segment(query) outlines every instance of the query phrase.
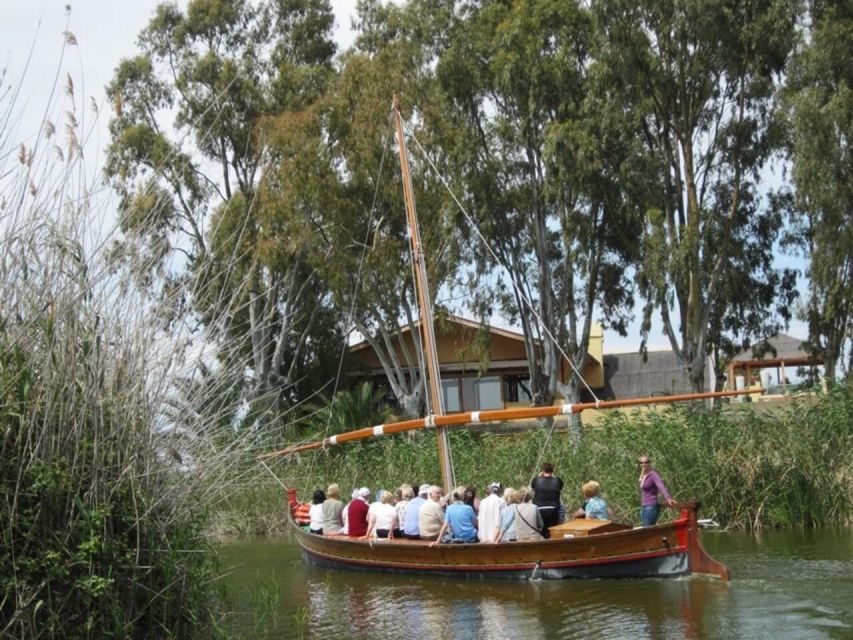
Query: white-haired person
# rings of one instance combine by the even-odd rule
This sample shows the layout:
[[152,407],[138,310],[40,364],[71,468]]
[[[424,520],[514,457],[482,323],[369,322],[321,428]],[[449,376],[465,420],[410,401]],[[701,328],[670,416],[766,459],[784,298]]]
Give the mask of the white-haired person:
[[419,525],[420,513],[421,508],[429,499],[429,494],[430,486],[426,484],[420,484],[418,491],[418,495],[410,500],[406,510],[405,519],[402,526],[403,530],[403,537],[410,539],[421,539],[421,533]]
[[360,538],[367,533],[367,516],[369,507],[367,502],[370,497],[370,491],[368,487],[363,487],[358,490],[358,495],[350,504],[347,509],[347,516],[348,536]]
[[503,498],[507,506],[501,512],[499,527],[495,530],[494,543],[516,541],[517,537],[516,521],[517,515],[517,509],[520,497],[520,493],[511,487],[507,487],[504,492]]
[[395,528],[395,537],[404,537],[404,527],[406,518],[406,514],[411,501],[414,497],[414,492],[412,486],[408,484],[403,484],[396,490],[394,506],[396,511],[397,519],[397,524]]
[[477,517],[478,523],[478,537],[480,542],[489,543],[495,540],[496,532],[499,531],[501,513],[506,507],[506,503],[502,497],[503,489],[501,484],[497,482],[493,482],[487,486],[487,496],[480,501],[479,510]]
[[394,539],[394,531],[397,525],[397,517],[395,508],[393,502],[393,495],[388,491],[384,490],[379,493],[379,501],[371,506],[368,516],[368,525],[367,530],[363,537],[365,539],[369,538],[373,535],[378,538],[389,539]]
[[442,491],[441,487],[433,485],[429,487],[427,501],[420,507],[418,523],[420,539],[433,541],[438,539],[438,535],[442,528],[444,520],[444,512],[441,505]]

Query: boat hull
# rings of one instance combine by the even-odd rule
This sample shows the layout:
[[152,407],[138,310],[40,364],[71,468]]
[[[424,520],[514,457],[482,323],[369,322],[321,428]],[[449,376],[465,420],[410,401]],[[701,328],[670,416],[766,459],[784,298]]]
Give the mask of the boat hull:
[[699,541],[694,510],[685,510],[672,523],[574,538],[492,544],[441,544],[431,547],[426,542],[405,540],[363,540],[337,536],[321,536],[298,530],[296,535],[306,561],[320,567],[405,574],[479,578],[512,579],[627,578],[672,577],[701,572],[728,580],[728,570],[705,553]]
[[555,580],[566,579],[641,578],[654,577],[674,577],[689,574],[687,554],[681,553],[652,558],[572,566],[564,566],[541,569],[534,563],[524,566],[508,567],[468,568],[387,566],[380,567],[314,554],[303,547],[303,555],[307,563],[320,568],[365,571],[381,571],[387,573],[449,577],[463,577],[467,579],[495,579],[518,580],[549,579]]

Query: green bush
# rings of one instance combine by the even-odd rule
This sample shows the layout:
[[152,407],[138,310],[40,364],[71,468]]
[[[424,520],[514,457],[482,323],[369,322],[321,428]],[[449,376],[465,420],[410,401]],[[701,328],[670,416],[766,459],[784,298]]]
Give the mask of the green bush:
[[[150,301],[136,296],[125,271],[104,259],[103,239],[89,236],[103,222],[95,219],[77,139],[83,139],[69,106],[68,136],[78,136],[68,146],[66,160],[57,166],[44,154],[21,145],[17,169],[10,165],[0,178],[2,221],[0,225],[0,540],[0,638],[85,637],[185,638],[214,633],[220,594],[215,585],[216,559],[205,538],[206,511],[193,496],[200,496],[164,456],[163,388],[174,348],[152,318]],[[0,97],[5,114],[13,115],[15,90]],[[0,153],[11,159],[10,137],[0,136]]]

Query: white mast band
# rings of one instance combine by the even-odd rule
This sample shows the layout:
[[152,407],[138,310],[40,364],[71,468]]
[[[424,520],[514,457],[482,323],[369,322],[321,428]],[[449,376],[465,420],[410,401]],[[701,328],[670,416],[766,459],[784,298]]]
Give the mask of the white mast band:
[[435,427],[436,425],[435,419],[435,415],[428,415],[424,420],[424,426],[427,427]]
[[480,421],[480,414],[479,410],[471,413],[470,421],[473,423],[479,423]]
[[329,439],[329,444],[336,445],[338,444],[337,440],[337,436],[331,436]]
[[384,435],[384,425],[378,425],[373,427],[373,435],[376,436],[380,436]]
[[566,404],[561,405],[561,413],[564,415],[568,415],[572,413],[572,409],[573,405],[570,403]]

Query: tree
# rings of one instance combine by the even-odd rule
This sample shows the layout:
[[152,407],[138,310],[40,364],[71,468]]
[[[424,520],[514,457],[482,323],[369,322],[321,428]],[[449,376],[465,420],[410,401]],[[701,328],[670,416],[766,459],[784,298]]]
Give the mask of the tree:
[[[322,258],[313,266],[328,285],[334,305],[345,315],[346,331],[356,330],[371,344],[383,367],[391,391],[406,415],[422,414],[425,398],[422,346],[416,339],[414,351],[407,346],[405,327],[417,337],[414,294],[401,183],[397,176],[399,167],[390,118],[391,94],[400,91],[412,133],[425,138],[435,135],[430,125],[437,112],[434,81],[420,45],[411,39],[412,8],[363,3],[359,8],[360,34],[354,50],[342,58],[342,69],[324,99],[300,114],[279,116],[267,129],[273,152],[279,161],[269,183],[282,207],[301,207],[316,213],[305,218],[322,249]],[[433,294],[455,269],[454,236],[442,186],[421,155],[412,152],[412,169],[423,242],[428,253]]]
[[[721,299],[726,303],[716,305],[710,316],[708,331],[708,346],[714,363],[718,390],[722,390],[728,364],[735,355],[751,347],[758,349],[769,338],[779,333],[792,317],[794,306],[799,295],[797,288],[797,270],[790,268],[778,268],[774,261],[776,241],[784,229],[788,208],[787,199],[776,192],[769,194],[766,204],[761,202],[754,188],[744,187],[741,191],[741,205],[733,225],[737,234],[752,238],[749,243],[734,243],[730,249],[728,269],[738,276],[726,278],[721,282]],[[724,211],[727,207],[730,191],[723,186],[723,193],[714,198]],[[713,254],[713,247],[707,247],[706,253]]]
[[[761,168],[779,143],[778,129],[774,125],[772,102],[775,85],[795,41],[799,4],[798,0],[683,0],[655,1],[601,0],[593,5],[605,44],[600,61],[610,69],[613,89],[643,115],[643,132],[649,155],[658,162],[658,193],[648,204],[638,282],[646,300],[643,329],[648,333],[654,311],[659,311],[663,329],[674,351],[685,366],[694,391],[704,387],[704,361],[710,347],[712,319],[727,314],[726,282],[735,282],[744,287],[763,284],[749,278],[750,261],[731,261],[734,256],[765,252],[760,261],[766,263],[772,248],[773,224],[753,224],[744,205],[759,183]],[[744,298],[744,310],[760,308]],[[762,295],[753,297],[756,302],[767,298]],[[773,212],[755,212],[759,217]]]
[[[565,387],[560,381],[565,352],[579,370],[585,358],[594,314],[599,310],[607,323],[623,332],[631,302],[631,281],[626,276],[638,217],[629,191],[636,185],[626,171],[635,155],[620,114],[598,89],[592,56],[594,34],[592,16],[579,2],[544,0],[519,0],[507,3],[465,3],[454,22],[450,43],[440,57],[438,75],[453,107],[460,134],[456,149],[459,175],[476,222],[491,250],[473,238],[471,259],[475,269],[476,307],[485,318],[496,310],[521,323],[535,404],[551,404],[558,393],[572,402],[580,396],[580,380],[574,375]],[[506,271],[507,283],[494,263],[493,250]],[[631,186],[618,187],[623,180]]]
[[796,188],[794,204],[796,239],[810,260],[808,271],[811,286],[804,313],[809,327],[809,343],[813,351],[823,359],[826,376],[833,381],[846,346],[851,359],[846,366],[848,376],[853,369],[853,350],[849,347],[853,332],[853,181],[853,157],[850,146],[853,135],[853,69],[850,64],[850,52],[853,45],[853,12],[847,2],[812,2],[811,29],[806,40],[793,58],[783,95],[788,121],[793,182]]
[[297,398],[294,392],[300,371],[323,362],[317,348],[331,331],[327,295],[311,263],[311,239],[302,235],[296,243],[281,232],[298,225],[298,221],[281,222],[275,204],[265,201],[258,182],[270,159],[260,125],[263,119],[287,111],[300,111],[317,99],[333,74],[331,63],[335,48],[329,37],[334,18],[327,0],[280,0],[259,6],[240,0],[192,0],[183,12],[175,4],[161,4],[139,39],[140,55],[121,62],[109,87],[115,106],[105,170],[121,198],[121,227],[126,237],[116,251],[136,263],[141,283],[166,300],[168,322],[191,311],[209,330],[222,332],[220,358],[243,371],[249,370],[247,400],[274,407]]

